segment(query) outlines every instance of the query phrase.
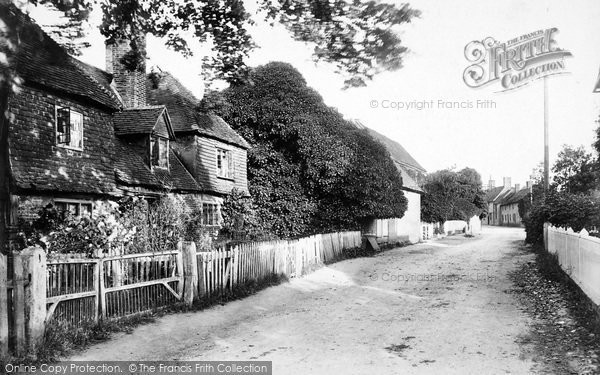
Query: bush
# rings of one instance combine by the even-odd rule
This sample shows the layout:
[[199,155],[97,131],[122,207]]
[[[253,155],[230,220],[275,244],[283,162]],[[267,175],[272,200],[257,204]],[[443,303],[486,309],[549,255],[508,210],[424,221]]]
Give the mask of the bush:
[[234,188],[229,195],[225,198],[221,207],[222,222],[219,235],[229,240],[261,240],[267,237],[264,229],[257,217],[256,209],[253,201],[251,197],[245,195],[241,190]]
[[253,146],[248,153],[248,187],[253,199],[260,229],[278,237],[287,238],[335,231],[360,229],[363,224],[375,218],[402,217],[407,207],[407,201],[402,190],[401,176],[384,145],[372,138],[367,131],[346,120],[338,111],[326,105],[320,95],[308,86],[301,74],[291,64],[272,62],[251,71],[251,84],[231,86],[222,93],[228,102],[228,106],[216,105],[225,120]]
[[536,244],[543,241],[543,226],[546,221],[557,227],[570,228],[577,232],[586,227],[590,228],[599,224],[599,210],[600,206],[598,200],[592,197],[580,194],[574,194],[563,191],[550,191],[545,198],[534,203],[529,213],[523,220],[526,231],[526,243]]
[[211,241],[208,232],[201,224],[201,210],[194,205],[189,203],[181,196],[168,194],[150,203],[143,198],[129,197],[100,207],[90,216],[75,217],[67,213],[58,212],[51,203],[39,211],[39,217],[31,223],[22,222],[19,235],[23,247],[38,245],[48,252],[85,254],[89,256],[98,256],[102,254],[111,254],[157,252],[175,249],[179,240],[196,241],[201,248]]

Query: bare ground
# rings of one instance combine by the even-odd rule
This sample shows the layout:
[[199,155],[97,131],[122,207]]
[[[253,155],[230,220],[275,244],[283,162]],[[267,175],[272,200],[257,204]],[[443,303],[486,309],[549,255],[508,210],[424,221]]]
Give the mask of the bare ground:
[[525,234],[520,228],[486,228],[482,236],[468,238],[457,236],[438,241],[389,250],[374,257],[348,260],[325,267],[304,278],[265,290],[248,298],[194,313],[182,313],[162,317],[154,323],[139,327],[130,334],[120,334],[73,356],[68,360],[273,360],[274,374],[438,374],[528,374],[534,372],[535,347],[523,339],[529,332],[532,321],[514,294],[509,274],[533,259],[533,254],[519,250]]

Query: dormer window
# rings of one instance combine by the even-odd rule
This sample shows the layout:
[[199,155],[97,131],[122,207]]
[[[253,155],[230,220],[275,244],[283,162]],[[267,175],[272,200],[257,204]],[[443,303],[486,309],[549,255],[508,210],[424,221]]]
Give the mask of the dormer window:
[[168,139],[157,136],[152,136],[151,139],[150,144],[151,166],[154,167],[164,168],[168,168],[169,141]]
[[82,114],[71,110],[69,107],[56,107],[55,123],[56,133],[56,141],[59,146],[81,150],[83,149],[83,118]]

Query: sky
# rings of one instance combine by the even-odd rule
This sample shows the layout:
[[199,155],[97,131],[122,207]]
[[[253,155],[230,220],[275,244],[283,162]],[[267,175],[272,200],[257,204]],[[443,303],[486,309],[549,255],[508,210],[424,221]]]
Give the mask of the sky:
[[[449,167],[472,167],[481,173],[484,184],[491,178],[499,185],[505,175],[523,186],[538,163],[543,160],[543,132],[544,110],[543,79],[514,90],[500,93],[498,84],[475,89],[464,84],[463,72],[469,64],[464,55],[465,46],[472,41],[492,37],[500,41],[506,41],[537,30],[555,27],[560,31],[554,36],[558,46],[571,52],[573,56],[564,60],[568,74],[548,77],[548,110],[550,159],[552,163],[563,144],[583,145],[590,151],[600,110],[600,94],[591,93],[600,69],[600,32],[597,23],[600,18],[600,0],[501,1],[493,0],[466,1],[419,0],[408,3],[422,12],[420,18],[402,27],[402,40],[409,49],[402,70],[380,74],[365,87],[342,90],[343,78],[335,74],[332,66],[312,62],[310,45],[293,41],[281,26],[273,28],[259,23],[250,30],[259,48],[252,52],[248,62],[251,67],[273,61],[288,61],[303,74],[309,85],[319,91],[327,104],[337,108],[347,119],[357,119],[367,126],[402,144],[421,165],[430,172]],[[204,88],[201,76],[201,59],[207,47],[192,45],[197,52],[193,58],[187,59],[165,48],[161,40],[150,37],[148,41],[149,67],[154,65],[171,72],[201,98]],[[104,69],[104,43],[97,30],[92,27],[89,40],[92,44],[80,58],[84,61]],[[32,16],[43,23],[47,13],[32,9]],[[246,0],[247,8],[252,12],[256,4]],[[416,107],[423,102],[430,103],[425,107]]]

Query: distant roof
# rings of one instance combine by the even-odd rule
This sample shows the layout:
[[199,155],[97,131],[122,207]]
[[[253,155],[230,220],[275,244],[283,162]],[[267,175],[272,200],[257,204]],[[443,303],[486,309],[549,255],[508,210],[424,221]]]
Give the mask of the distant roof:
[[115,134],[119,135],[142,134],[149,134],[157,130],[157,126],[162,122],[166,122],[166,131],[162,131],[168,134],[161,134],[173,139],[174,135],[170,123],[169,117],[165,106],[161,105],[152,106],[128,108],[114,114],[114,118]]
[[110,86],[111,76],[68,55],[66,51],[53,40],[28,16],[24,14],[13,5],[9,5],[2,3],[0,7],[0,17],[9,27],[19,31],[19,40],[13,62],[13,66],[19,76],[28,82],[44,86],[53,90],[89,100],[95,102],[112,109],[118,109],[122,106],[118,97]]
[[498,195],[494,201],[494,203],[501,205],[506,203],[505,202],[514,194],[514,190],[510,189],[506,190],[505,190],[499,195]]
[[406,150],[403,146],[387,137],[367,127],[358,120],[352,120],[351,122],[357,127],[362,129],[366,129],[372,137],[380,141],[385,146],[393,160],[401,164],[403,164],[416,169],[421,172],[425,173],[426,171]]
[[502,186],[498,186],[500,187],[495,187],[486,191],[485,197],[485,201],[487,202],[491,202],[495,200],[502,191],[505,188]]
[[396,166],[400,173],[402,177],[402,188],[405,190],[413,191],[415,192],[422,193],[424,192],[418,184],[409,174],[405,167],[397,163],[395,163]]
[[600,71],[599,73],[596,84],[593,91],[595,93],[600,93]]
[[223,119],[216,115],[208,113],[200,113],[196,110],[200,102],[186,87],[168,72],[150,73],[147,80],[147,99],[148,103],[165,105],[168,109],[173,129],[176,133],[181,132],[193,132],[245,148],[250,148],[249,144],[226,123]]
[[516,192],[514,192],[509,196],[508,196],[502,201],[502,205],[518,203],[518,202],[527,197],[529,190],[528,188],[524,188]]
[[202,190],[199,185],[183,165],[173,150],[169,150],[169,170],[157,168],[151,169],[144,161],[125,141],[117,140],[115,144],[116,157],[115,164],[115,177],[118,183],[124,184],[130,186],[135,186],[159,190],[198,191]]

